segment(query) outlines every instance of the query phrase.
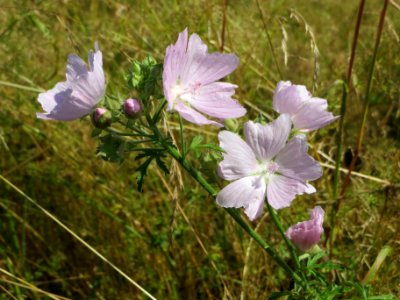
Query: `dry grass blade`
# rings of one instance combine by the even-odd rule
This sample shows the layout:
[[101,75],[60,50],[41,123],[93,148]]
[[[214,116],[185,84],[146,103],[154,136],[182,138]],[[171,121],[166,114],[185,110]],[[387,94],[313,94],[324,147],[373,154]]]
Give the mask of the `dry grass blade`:
[[0,285],[0,289],[6,293],[9,298],[12,299],[18,300],[19,299],[14,296],[14,294],[13,296],[11,292],[7,290],[4,286]]
[[[249,266],[252,249],[254,244],[254,240],[250,239],[246,250],[245,255],[244,265],[242,273],[242,288],[240,296],[240,300],[245,300],[246,298],[246,294],[245,296],[246,290],[247,285],[248,287],[247,279],[248,281]],[[255,229],[255,230],[258,234],[260,228],[262,224],[264,224],[265,220],[269,215],[269,213],[265,213],[261,219],[260,220]]]
[[0,277],[0,281],[1,281],[14,285],[28,289],[36,293],[42,294],[52,299],[57,300],[70,300],[70,298],[63,297],[43,290],[20,278],[1,268],[0,267],[0,272],[18,281],[18,282],[13,281],[6,279]]
[[[383,184],[384,186],[388,186],[392,184],[390,181],[372,176],[367,175],[362,173],[352,171],[354,172],[351,173],[355,176],[359,176],[358,177]],[[335,166],[331,165],[326,163],[320,162],[321,166],[331,169],[335,169]],[[348,173],[348,169],[344,168],[339,168],[340,171],[344,173]]]
[[313,54],[314,60],[313,86],[312,92],[313,91],[314,93],[318,86],[318,83],[317,83],[319,75],[320,69],[319,59],[320,53],[319,49],[317,45],[316,38],[314,32],[311,27],[307,22],[305,18],[298,12],[292,8],[291,12],[290,17],[294,19],[298,22],[303,24],[305,29],[306,35],[308,35],[310,39],[310,46]]
[[399,4],[393,0],[390,1],[390,2],[396,9],[400,11],[400,4]]
[[[210,257],[210,255],[199,235],[197,233],[194,227],[183,209],[180,204],[178,199],[175,199],[177,208],[187,224],[193,233],[196,239],[202,250],[207,257]],[[156,167],[155,171],[167,190],[169,194],[172,199],[176,198],[168,183],[162,175],[160,171]],[[232,296],[231,292],[230,292],[227,284],[223,278],[221,273],[216,265],[213,260],[210,260],[212,266],[217,273],[218,273],[225,290],[228,295]]]
[[12,188],[27,200],[33,204],[47,216],[50,218],[61,227],[97,256],[111,267],[116,271],[148,297],[155,300],[156,298],[153,296],[120,269],[85,241],[70,229],[56,217],[48,211],[27,195],[17,187],[1,175],[0,174],[0,179],[1,179]]
[[4,81],[0,81],[0,85],[6,86],[8,87],[15,88],[19,89],[36,93],[40,93],[45,91],[44,90],[39,88],[29,87],[31,86],[22,85],[10,82]]
[[374,278],[382,265],[387,257],[392,253],[392,248],[389,246],[384,246],[378,254],[372,266],[362,281],[364,283],[362,284],[367,284],[371,282]]

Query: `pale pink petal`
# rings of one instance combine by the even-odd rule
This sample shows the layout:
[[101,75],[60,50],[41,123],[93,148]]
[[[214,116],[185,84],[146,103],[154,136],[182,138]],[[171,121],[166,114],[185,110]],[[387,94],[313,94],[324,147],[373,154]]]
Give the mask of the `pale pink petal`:
[[220,82],[215,82],[209,84],[205,86],[200,87],[194,95],[191,102],[190,102],[193,107],[199,111],[208,115],[214,117],[221,119],[230,118],[237,118],[242,116],[246,113],[246,109],[245,109],[235,100],[230,97],[235,93],[234,89],[238,86],[228,83]]
[[313,210],[311,210],[310,214],[310,218],[317,224],[321,226],[323,225],[324,217],[324,210],[319,206],[315,206]]
[[239,63],[239,59],[235,55],[231,54],[212,53],[208,55],[208,49],[197,34],[192,34],[189,39],[186,61],[181,73],[181,81],[184,86],[197,83],[204,85],[219,80],[228,75],[236,69]]
[[[81,100],[74,97],[71,89],[68,89],[52,95],[51,90],[45,93],[41,93],[39,96],[39,101],[42,105],[43,109],[48,113],[37,113],[37,118],[49,120],[71,121],[82,117],[90,112]],[[44,107],[52,108],[48,110]],[[55,102],[56,105],[52,107]]]
[[[239,117],[244,115],[246,111],[236,100],[232,99],[236,86],[231,84],[216,83],[216,81],[231,73],[237,66],[239,62],[236,55],[215,53],[209,54],[207,46],[203,43],[197,34],[192,34],[188,40],[187,29],[179,35],[176,45],[172,45],[167,48],[166,55],[164,62],[163,81],[164,94],[168,102],[168,110],[176,110],[176,105],[180,102],[197,111],[220,120]],[[181,107],[181,111],[186,112],[186,116],[182,116],[187,120],[194,119],[198,125],[200,116],[195,118],[192,112],[188,114],[188,110]],[[214,122],[202,120],[200,124],[218,124],[218,122]]]
[[322,169],[319,163],[307,154],[308,148],[306,138],[304,135],[297,135],[290,141],[286,145],[279,153],[276,157],[275,161],[279,166],[278,172],[284,176],[288,177],[302,181],[312,180],[316,180],[322,176]]
[[248,176],[253,174],[257,169],[257,161],[255,156],[251,148],[237,134],[227,131],[221,131],[218,136],[220,142],[220,146],[224,151],[223,155],[224,159],[219,165],[219,175],[224,179],[229,180],[233,180]]
[[273,108],[280,113],[286,113],[290,115],[292,119],[295,128],[305,132],[307,132],[321,128],[329,124],[337,119],[333,114],[327,111],[328,107],[326,99],[312,97],[311,93],[307,90],[305,86],[299,85],[294,85],[289,82],[281,82],[278,83],[273,99]]
[[105,78],[102,66],[102,55],[100,50],[95,53],[89,54],[89,68],[91,69],[87,74],[82,76],[71,84],[73,90],[73,94],[77,99],[82,99],[88,108],[89,109],[93,108],[101,99],[104,95],[105,87]]
[[223,207],[236,207],[234,208],[244,207],[246,208],[245,212],[249,217],[250,220],[253,220],[259,216],[260,216],[265,196],[265,183],[263,179],[259,177],[255,176],[248,176],[250,177],[245,177],[231,183],[221,190],[217,196],[216,200],[219,205]]
[[98,99],[102,98],[104,96],[105,86],[105,78],[103,69],[102,54],[100,50],[98,50],[98,46],[96,41],[95,46],[97,50],[94,54],[91,50],[89,53],[89,71],[88,76],[89,76],[88,80],[94,93],[93,98]]
[[78,56],[74,54],[70,54],[68,57],[66,72],[66,75],[67,81],[72,81],[76,80],[81,76],[85,75],[89,72],[88,71],[87,67],[84,61]]
[[37,113],[37,118],[47,119],[68,121],[80,118],[90,113],[101,99],[104,95],[105,87],[105,80],[102,65],[102,53],[97,49],[96,53],[89,52],[89,70],[81,58],[75,55],[69,55],[68,60],[66,73],[67,81],[59,83],[52,89],[44,93],[39,94],[38,98],[45,113]]
[[308,91],[305,86],[301,85],[294,85],[289,81],[284,82],[282,81],[278,83],[278,84],[273,97],[273,106],[274,110],[280,113],[285,113],[293,115],[301,108],[304,102],[311,98],[311,94]]
[[286,235],[298,248],[304,252],[311,248],[319,242],[322,234],[324,232],[323,227],[324,212],[321,207],[317,206],[311,211],[310,215],[311,219],[307,221],[304,221],[292,226],[287,230]]
[[267,199],[269,204],[275,209],[279,209],[290,206],[296,195],[300,195],[304,193],[309,193],[310,191],[309,186],[305,183],[301,181],[283,176],[284,175],[270,175],[269,180],[267,186]]
[[89,66],[89,71],[92,71],[96,69],[97,68],[102,70],[103,65],[102,54],[102,53],[99,48],[98,42],[95,42],[95,51],[94,53],[91,49],[89,52],[88,58]]
[[311,98],[302,106],[292,118],[295,128],[300,130],[306,132],[312,131],[326,126],[334,121],[340,117],[338,116],[334,116],[331,112],[327,111],[328,106],[326,99],[316,98]]
[[[42,107],[46,112],[50,112],[51,111],[61,102],[65,101],[64,99],[68,98],[72,92],[67,82],[60,82],[55,85],[53,89],[47,91],[39,94],[38,99],[38,100]],[[54,96],[58,95],[58,97],[57,98]]]
[[190,122],[194,123],[198,125],[213,125],[219,127],[223,127],[223,125],[222,124],[208,119],[203,115],[195,110],[187,106],[180,102],[175,105],[175,110],[179,113],[181,117]]
[[187,27],[184,31],[179,34],[177,42],[173,45],[171,45],[167,48],[163,68],[163,84],[164,94],[168,102],[170,110],[172,108],[174,99],[172,99],[171,90],[176,84],[179,78],[184,64],[183,63],[186,59],[186,53],[188,38],[188,32]]
[[258,159],[267,161],[271,159],[284,147],[290,132],[291,128],[291,121],[288,115],[282,114],[277,119],[270,123],[265,125],[258,124],[251,121],[244,123],[244,132],[247,142],[255,153]]
[[314,186],[308,183],[306,183],[306,187],[305,192],[307,194],[311,194],[316,192],[316,190]]
[[[265,199],[265,188],[264,189],[264,190],[262,193],[264,196],[262,197],[257,198],[246,207],[244,211],[247,216],[248,216],[249,220],[253,221],[261,216],[263,212]],[[265,185],[263,186],[266,187]]]

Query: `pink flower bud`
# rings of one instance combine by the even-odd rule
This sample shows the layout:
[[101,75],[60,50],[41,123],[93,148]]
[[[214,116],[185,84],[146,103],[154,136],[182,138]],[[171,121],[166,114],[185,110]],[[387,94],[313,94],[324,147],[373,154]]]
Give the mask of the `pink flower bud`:
[[96,108],[92,114],[92,116],[91,114],[92,122],[96,128],[104,129],[111,125],[112,120],[111,115],[111,114],[107,109],[103,108]]
[[310,213],[310,220],[301,222],[296,224],[292,226],[287,230],[286,235],[301,251],[305,252],[310,249],[320,241],[321,234],[324,232],[323,228],[324,210],[320,206],[316,206]]
[[130,99],[132,98],[125,100],[124,104],[123,105],[123,110],[125,114],[128,118],[134,118],[138,117],[140,113],[142,108],[140,102],[136,99]]

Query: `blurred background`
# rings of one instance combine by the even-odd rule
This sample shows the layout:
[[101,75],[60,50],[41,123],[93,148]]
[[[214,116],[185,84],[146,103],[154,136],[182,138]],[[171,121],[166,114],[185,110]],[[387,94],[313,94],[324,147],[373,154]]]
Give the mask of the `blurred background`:
[[[276,83],[282,79],[306,85],[314,95],[328,99],[330,110],[339,115],[342,87],[339,81],[346,76],[359,3],[355,1],[313,0],[268,1],[226,0],[153,1],[149,0],[125,1],[56,1],[0,0],[0,174],[63,222],[72,230],[159,299],[265,299],[271,292],[290,285],[289,279],[265,254],[198,185],[169,161],[173,176],[166,176],[155,168],[151,168],[141,194],[136,191],[136,163],[132,154],[121,164],[113,164],[96,157],[96,141],[91,139],[91,121],[56,122],[37,120],[34,113],[42,110],[37,100],[38,93],[64,80],[67,55],[74,52],[85,59],[97,39],[102,50],[108,92],[131,96],[124,79],[133,59],[142,59],[151,54],[162,63],[166,47],[176,41],[179,32],[188,27],[190,33],[197,32],[212,51],[233,52],[240,58],[241,65],[228,79],[239,86],[236,97],[248,110],[251,119],[259,115],[274,116],[271,99]],[[360,280],[364,278],[380,252],[386,245],[392,248],[392,254],[380,267],[371,282],[373,292],[400,295],[400,201],[399,197],[400,161],[400,1],[390,1],[377,60],[364,142],[356,170],[338,215],[338,232],[333,259],[354,270]],[[0,180],[0,299],[50,299],[50,293],[72,299],[146,299],[143,294],[31,203],[4,180]],[[355,60],[344,130],[344,169],[351,158],[361,120],[363,101],[382,1],[366,1]],[[338,122],[310,135],[311,154],[324,165],[324,176],[316,182],[317,193],[296,198],[291,208],[280,211],[285,228],[307,218],[308,210],[318,203],[329,213],[333,203],[332,186]],[[263,238],[279,249],[285,249],[266,212],[259,221],[252,224]],[[185,134],[189,137],[200,132],[215,143],[217,130],[209,127],[195,127],[188,124]],[[209,165],[193,160],[211,179],[215,174]],[[329,231],[329,221],[325,219],[325,231]]]

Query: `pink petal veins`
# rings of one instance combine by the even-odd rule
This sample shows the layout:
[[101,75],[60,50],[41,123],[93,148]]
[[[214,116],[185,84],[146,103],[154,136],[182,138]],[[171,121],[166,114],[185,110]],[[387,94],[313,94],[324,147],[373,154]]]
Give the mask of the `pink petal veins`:
[[233,180],[241,178],[253,174],[257,169],[257,161],[255,156],[252,150],[237,134],[227,131],[221,131],[218,136],[220,143],[220,147],[225,151],[223,154],[224,159],[219,165],[219,175],[223,178],[227,180]]
[[265,184],[259,177],[255,176],[248,176],[250,177],[245,177],[231,183],[224,188],[220,192],[217,196],[216,200],[219,205],[223,207],[245,207],[245,213],[249,216],[250,220],[254,220],[255,218],[259,217],[262,211],[265,195]]
[[328,108],[327,101],[324,99],[313,97],[306,87],[301,85],[294,85],[289,81],[284,82],[282,81],[278,83],[278,84],[273,97],[273,107],[277,112],[289,114],[291,117],[295,128],[301,131],[306,132],[312,131],[326,126],[336,120],[338,117],[333,116],[333,114],[327,110]]
[[38,99],[45,113],[37,113],[37,117],[43,119],[68,121],[80,118],[90,113],[101,99],[104,95],[105,89],[105,79],[102,67],[102,54],[96,45],[96,52],[89,52],[89,69],[82,59],[76,55],[69,55],[66,71],[66,76],[67,80],[56,84],[54,88],[38,95]]
[[244,132],[247,142],[253,150],[257,157],[261,160],[269,160],[273,158],[285,145],[289,135],[291,128],[291,121],[288,115],[283,114],[271,123],[264,125],[258,124],[251,121],[245,123],[244,128]]
[[298,248],[304,252],[310,249],[320,241],[321,236],[324,231],[323,229],[324,211],[320,206],[316,206],[310,213],[310,220],[301,222],[296,224],[292,226],[287,230],[286,235]]
[[[164,62],[163,81],[164,94],[168,102],[168,110],[177,111],[185,119],[198,125],[212,124],[210,125],[220,126],[220,122],[210,121],[208,122],[204,120],[209,116],[222,120],[228,118],[236,118],[244,115],[247,111],[235,100],[231,98],[234,93],[237,86],[232,84],[219,82],[216,82],[231,73],[238,65],[239,61],[236,55],[215,53],[209,54],[207,46],[203,43],[197,34],[192,34],[188,39],[188,33],[186,28],[179,36],[177,42],[167,48]],[[186,105],[187,109],[182,108]]]
[[314,159],[307,153],[308,149],[305,135],[297,135],[290,141],[286,145],[280,152],[276,157],[275,161],[279,166],[279,173],[290,178],[296,179],[301,181],[314,180],[319,179],[322,175],[322,169],[318,162]]

